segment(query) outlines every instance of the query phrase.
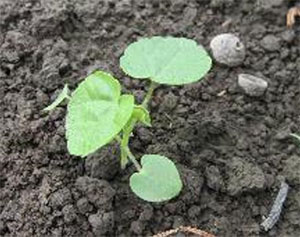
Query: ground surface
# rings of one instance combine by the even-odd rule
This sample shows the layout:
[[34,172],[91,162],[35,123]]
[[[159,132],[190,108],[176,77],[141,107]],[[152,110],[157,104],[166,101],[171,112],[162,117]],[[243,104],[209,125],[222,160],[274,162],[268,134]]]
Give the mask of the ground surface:
[[[119,1],[114,0],[0,0],[0,222],[0,236],[147,236],[181,225],[193,225],[222,237],[251,236],[300,237],[300,151],[288,134],[300,131],[300,52],[299,25],[288,31],[285,25],[285,14],[289,6],[288,1],[212,0]],[[49,114],[41,113],[42,109],[52,101],[66,82],[72,89],[93,69],[98,68],[109,71],[128,89],[133,89],[138,99],[143,95],[145,83],[129,79],[120,70],[118,60],[127,45],[140,37],[159,35],[183,36],[194,39],[207,48],[212,37],[223,32],[236,33],[246,45],[247,56],[243,66],[231,68],[216,65],[203,81],[182,87],[159,87],[151,105],[154,126],[150,129],[141,127],[136,130],[132,142],[132,149],[139,156],[145,153],[157,153],[168,156],[176,162],[186,186],[179,197],[167,203],[151,205],[140,200],[128,188],[128,179],[134,167],[121,171],[118,164],[118,152],[110,146],[84,161],[68,155],[64,133],[65,106]],[[263,217],[267,215],[278,190],[280,181],[285,178],[291,187],[280,221],[270,232],[264,233],[259,227]],[[270,83],[264,96],[257,98],[249,98],[237,86],[238,73],[248,73],[263,77]]]

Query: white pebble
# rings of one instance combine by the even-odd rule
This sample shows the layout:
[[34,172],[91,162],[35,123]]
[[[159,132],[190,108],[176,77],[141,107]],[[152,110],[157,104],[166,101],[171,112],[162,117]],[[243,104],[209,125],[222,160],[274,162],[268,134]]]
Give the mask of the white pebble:
[[224,33],[226,34],[222,34],[218,35],[211,40],[210,45],[214,59],[218,62],[222,64],[224,64],[231,67],[237,66],[242,64],[245,58],[245,47],[243,43],[241,42],[239,38],[234,35],[229,33]]
[[238,77],[238,84],[243,90],[246,94],[250,96],[257,97],[263,95],[268,86],[268,82],[258,77],[248,74],[239,74]]

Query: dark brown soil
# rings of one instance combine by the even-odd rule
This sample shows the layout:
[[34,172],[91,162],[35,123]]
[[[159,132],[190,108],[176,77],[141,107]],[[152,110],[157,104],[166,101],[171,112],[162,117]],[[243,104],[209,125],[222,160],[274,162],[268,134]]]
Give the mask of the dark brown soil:
[[[118,236],[122,237],[147,236],[182,225],[195,226],[220,237],[251,236],[300,237],[300,149],[289,136],[290,132],[300,132],[300,55],[299,24],[289,31],[285,25],[285,15],[289,6],[288,1],[278,0],[190,0],[148,0],[0,0],[0,222],[0,236],[73,236]],[[129,91],[133,89],[138,100],[142,97],[146,83],[126,77],[119,67],[119,58],[127,45],[140,37],[159,35],[183,36],[194,39],[207,48],[212,37],[223,32],[236,33],[246,45],[247,56],[243,66],[232,68],[216,65],[203,81],[182,87],[159,87],[151,104],[153,123],[152,129],[141,127],[136,130],[131,145],[134,152],[139,156],[145,153],[157,153],[168,156],[176,162],[185,183],[184,191],[175,199],[164,204],[149,204],[136,197],[129,188],[128,179],[134,167],[121,172],[118,161],[118,150],[111,146],[84,160],[69,155],[66,146],[64,126],[65,106],[49,114],[41,113],[42,109],[52,101],[65,83],[69,83],[72,89],[93,69],[98,68],[114,74]],[[261,231],[259,225],[270,209],[280,184],[285,177],[291,188],[281,218],[275,227],[267,233]],[[249,98],[237,86],[238,73],[248,73],[265,78],[270,83],[266,92],[261,98]],[[263,38],[268,35],[276,36],[278,41],[271,51],[264,48],[261,43]]]

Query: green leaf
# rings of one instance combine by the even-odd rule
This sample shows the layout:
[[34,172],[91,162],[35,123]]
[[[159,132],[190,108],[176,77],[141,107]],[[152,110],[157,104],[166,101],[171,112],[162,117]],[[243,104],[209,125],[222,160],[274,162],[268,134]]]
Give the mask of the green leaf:
[[148,110],[142,106],[138,105],[137,104],[134,108],[132,115],[132,117],[137,119],[138,121],[142,123],[148,127],[151,127],[151,119],[150,114]]
[[150,38],[144,38],[128,46],[120,60],[120,65],[125,73],[135,78],[142,79],[149,78],[157,83],[173,85],[178,85],[190,83],[200,80],[211,68],[212,61],[211,59],[203,47],[196,44],[196,42],[190,39],[169,37],[154,37]]
[[119,82],[110,75],[101,71],[96,71],[85,79],[72,94],[72,98],[68,105],[68,111],[66,121],[66,135],[68,143],[68,149],[71,154],[84,157],[110,142],[121,130],[125,125],[131,116],[134,105],[134,99],[132,95],[121,95],[121,88]]
[[144,155],[141,160],[142,168],[139,172],[132,175],[130,179],[130,186],[133,192],[138,196],[143,199],[147,201],[154,202],[159,202],[168,200],[178,195],[182,188],[182,182],[180,176],[176,167],[173,162],[169,159],[163,156],[157,155]]
[[55,100],[55,101],[50,104],[50,105],[43,109],[43,111],[50,111],[56,108],[59,104],[63,102],[64,99],[70,99],[69,93],[69,89],[67,84],[66,83],[63,89],[56,99]]

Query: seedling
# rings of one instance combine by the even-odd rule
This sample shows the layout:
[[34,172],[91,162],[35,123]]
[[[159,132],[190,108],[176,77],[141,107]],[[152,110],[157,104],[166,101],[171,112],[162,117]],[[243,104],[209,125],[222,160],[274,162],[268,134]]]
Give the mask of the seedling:
[[211,59],[203,48],[191,39],[167,37],[153,37],[139,40],[128,47],[119,61],[124,72],[134,78],[151,80],[150,86],[142,104],[136,106],[133,95],[121,94],[121,87],[118,81],[109,74],[102,71],[96,71],[87,77],[70,96],[66,86],[62,93],[46,110],[52,110],[65,98],[69,100],[67,109],[66,124],[66,134],[68,150],[73,155],[84,157],[92,153],[115,139],[120,145],[121,156],[120,161],[121,167],[125,168],[129,160],[133,163],[137,170],[130,178],[130,187],[135,194],[146,201],[159,202],[168,200],[178,195],[182,188],[182,182],[177,169],[173,162],[166,157],[158,155],[144,155],[139,163],[129,148],[129,139],[136,124],[141,123],[147,126],[151,126],[151,120],[147,105],[155,89],[159,84],[180,85],[194,82],[199,80],[211,69]]

